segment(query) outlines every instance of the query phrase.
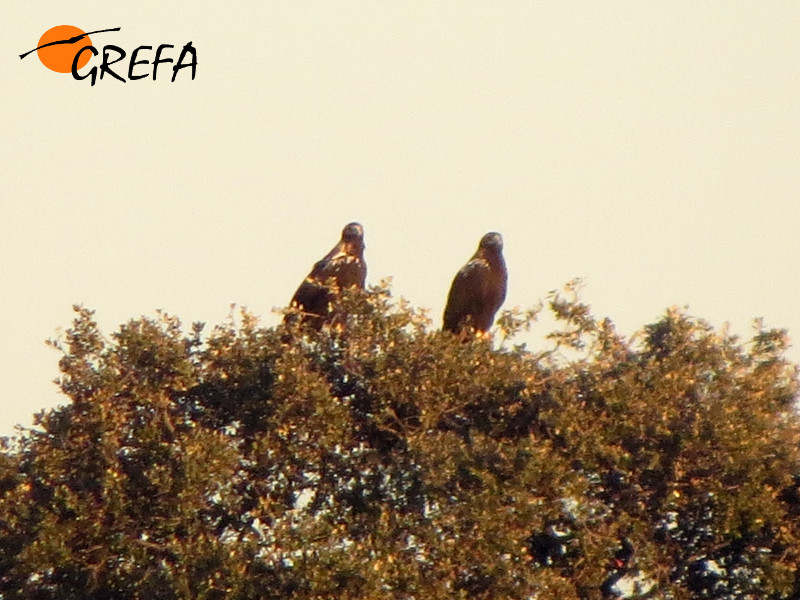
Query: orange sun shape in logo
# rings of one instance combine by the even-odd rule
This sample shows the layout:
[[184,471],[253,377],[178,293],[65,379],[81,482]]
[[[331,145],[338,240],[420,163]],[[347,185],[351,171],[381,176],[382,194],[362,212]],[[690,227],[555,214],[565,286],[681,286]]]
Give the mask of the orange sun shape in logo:
[[[82,48],[91,45],[91,40],[80,28],[69,25],[62,25],[53,27],[45,32],[39,40],[37,53],[40,60],[46,67],[56,72],[63,73],[71,72],[74,59],[76,55]],[[80,69],[86,65],[92,56],[92,52],[86,52],[81,55],[76,68]],[[54,42],[63,42],[42,48],[40,47]],[[75,41],[71,41],[81,36],[85,36]]]

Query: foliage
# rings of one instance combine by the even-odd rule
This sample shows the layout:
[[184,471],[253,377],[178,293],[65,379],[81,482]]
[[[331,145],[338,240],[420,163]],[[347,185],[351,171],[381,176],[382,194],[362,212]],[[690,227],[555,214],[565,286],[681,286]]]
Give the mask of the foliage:
[[92,311],[77,306],[74,324],[54,346],[62,353],[60,386],[71,403],[38,416],[38,426],[3,446],[0,460],[0,599],[140,598],[411,599],[487,598],[557,600],[627,597],[740,599],[800,597],[800,462],[798,454],[797,367],[785,360],[786,332],[761,328],[745,343],[675,309],[628,341],[619,335],[609,320],[596,320],[570,287],[546,303],[561,324],[546,352],[510,345],[515,332],[531,326],[538,311],[508,311],[500,318],[499,348],[484,339],[464,340],[433,329],[425,313],[393,300],[386,284],[343,298],[332,326],[316,333],[292,324],[266,329],[246,311],[203,336],[201,323],[186,333],[177,319],[167,315],[131,321],[107,338],[99,332]]

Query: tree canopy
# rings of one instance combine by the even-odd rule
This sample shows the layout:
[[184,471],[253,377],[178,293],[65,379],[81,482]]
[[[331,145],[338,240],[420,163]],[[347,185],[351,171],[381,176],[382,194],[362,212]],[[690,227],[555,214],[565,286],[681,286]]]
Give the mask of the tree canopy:
[[514,344],[514,335],[534,322],[537,311],[504,311],[494,345],[482,338],[467,341],[434,329],[425,312],[393,299],[387,284],[344,295],[335,325],[315,332],[292,322],[266,329],[246,310],[206,333],[199,322],[186,330],[177,318],[165,314],[130,321],[108,336],[101,333],[91,310],[77,306],[73,325],[52,345],[61,353],[59,385],[70,402],[38,415],[36,427],[5,443],[0,454],[0,599],[415,599],[488,598],[554,600],[627,598],[800,599],[800,423],[795,407],[799,369],[785,358],[787,332],[757,327],[751,340],[741,340],[679,310],[670,310],[629,339],[619,335],[611,321],[594,317],[572,287],[548,297],[546,305],[560,323],[543,351]]

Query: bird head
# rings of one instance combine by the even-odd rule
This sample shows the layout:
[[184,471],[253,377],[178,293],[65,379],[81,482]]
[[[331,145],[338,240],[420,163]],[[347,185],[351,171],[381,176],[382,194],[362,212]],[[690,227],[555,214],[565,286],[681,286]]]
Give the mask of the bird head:
[[479,244],[479,250],[485,253],[500,254],[503,249],[503,239],[500,233],[494,232],[489,232],[482,237]]
[[363,226],[355,221],[345,226],[342,232],[341,239],[348,247],[362,250],[365,248],[363,238],[364,233]]

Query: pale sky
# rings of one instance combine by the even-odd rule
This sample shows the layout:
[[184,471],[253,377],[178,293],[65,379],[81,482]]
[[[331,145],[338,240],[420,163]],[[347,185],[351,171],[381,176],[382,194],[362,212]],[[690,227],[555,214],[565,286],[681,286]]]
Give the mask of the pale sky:
[[[583,299],[630,335],[674,305],[747,337],[754,316],[799,336],[800,224],[800,4],[793,2],[351,2],[278,2],[243,0],[212,7],[195,1],[116,3],[5,0],[1,69],[0,277],[3,305],[0,317],[0,435],[12,433],[15,423],[30,425],[32,412],[64,402],[54,385],[59,355],[43,343],[71,324],[73,302],[93,308],[106,335],[125,321],[163,309],[185,322],[206,321],[207,329],[227,319],[232,301],[256,314],[270,327],[310,267],[333,246],[343,225],[354,219],[364,224],[369,283],[392,276],[394,293],[430,310],[438,327],[451,279],[488,230],[503,233],[510,276],[506,308],[530,306],[577,275],[585,279]],[[82,82],[44,68],[35,53],[20,61],[47,29],[63,23],[91,30],[122,27],[92,39],[96,47],[174,44],[173,59],[189,40],[198,51],[196,80],[184,69],[171,84],[167,67],[157,80]],[[535,348],[548,330],[543,323],[526,340]]]

